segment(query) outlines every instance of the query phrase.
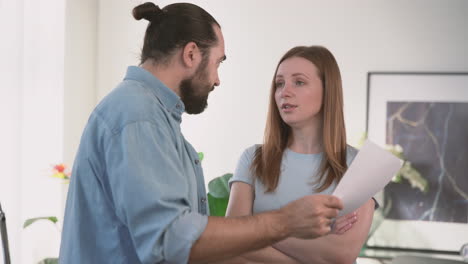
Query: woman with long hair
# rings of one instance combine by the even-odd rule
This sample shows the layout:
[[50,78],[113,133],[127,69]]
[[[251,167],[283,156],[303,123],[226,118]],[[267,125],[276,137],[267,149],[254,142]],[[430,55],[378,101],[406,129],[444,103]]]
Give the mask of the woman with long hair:
[[[280,208],[288,203],[306,195],[323,194],[331,194],[342,177],[357,151],[346,143],[346,132],[344,122],[342,84],[339,68],[333,54],[327,49],[320,46],[300,46],[291,49],[279,60],[272,82],[267,120],[263,145],[255,145],[245,150],[239,161],[233,177],[230,182],[231,194],[226,216],[236,216],[249,215]],[[269,263],[354,263],[366,238],[372,221],[374,202],[371,199],[354,212],[337,219],[330,234],[313,240],[305,240],[289,238],[264,249],[244,255],[248,260]]]

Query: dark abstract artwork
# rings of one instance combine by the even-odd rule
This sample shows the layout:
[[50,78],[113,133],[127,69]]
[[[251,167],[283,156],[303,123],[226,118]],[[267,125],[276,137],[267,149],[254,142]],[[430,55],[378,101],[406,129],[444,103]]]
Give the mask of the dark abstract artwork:
[[384,189],[385,205],[391,201],[392,205],[387,218],[399,220],[415,220],[460,223],[468,223],[468,103],[432,102],[387,102],[386,143],[393,145],[399,144],[403,149],[404,156],[420,173],[429,182],[429,190],[425,193],[414,189],[409,184],[391,183]]

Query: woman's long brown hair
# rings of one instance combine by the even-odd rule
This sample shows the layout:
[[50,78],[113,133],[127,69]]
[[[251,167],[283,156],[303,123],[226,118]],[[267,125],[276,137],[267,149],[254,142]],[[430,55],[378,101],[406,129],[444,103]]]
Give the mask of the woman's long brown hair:
[[339,182],[347,168],[346,163],[346,134],[344,122],[342,83],[339,68],[335,59],[331,52],[326,48],[319,46],[298,46],[288,51],[280,60],[276,68],[271,87],[270,98],[266,127],[265,128],[263,145],[256,150],[251,167],[252,172],[262,183],[266,188],[266,192],[271,192],[276,189],[279,181],[282,159],[284,151],[290,142],[291,129],[282,119],[275,101],[275,78],[279,65],[285,60],[292,57],[300,57],[308,60],[316,66],[318,73],[323,85],[323,98],[321,111],[322,117],[323,157],[319,172],[316,191],[320,192],[326,189],[334,182]]

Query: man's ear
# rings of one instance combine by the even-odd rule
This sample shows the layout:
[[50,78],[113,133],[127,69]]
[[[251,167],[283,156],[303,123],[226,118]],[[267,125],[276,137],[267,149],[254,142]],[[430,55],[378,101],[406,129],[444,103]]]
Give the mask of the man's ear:
[[188,42],[183,49],[182,54],[182,59],[184,66],[188,67],[189,68],[194,68],[201,60],[202,55],[200,50],[198,46],[195,42]]

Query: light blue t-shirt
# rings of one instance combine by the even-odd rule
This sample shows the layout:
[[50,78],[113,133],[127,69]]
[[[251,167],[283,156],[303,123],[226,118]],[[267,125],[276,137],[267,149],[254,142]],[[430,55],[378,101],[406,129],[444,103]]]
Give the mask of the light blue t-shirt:
[[[230,185],[234,182],[239,181],[254,186],[255,196],[253,206],[253,213],[258,213],[278,209],[295,200],[307,195],[318,194],[315,190],[318,185],[314,185],[318,178],[318,173],[323,154],[305,154],[297,153],[289,149],[285,150],[282,158],[281,171],[278,185],[275,191],[269,193],[265,193],[266,188],[260,181],[255,179],[250,168],[256,150],[259,145],[254,145],[245,150],[238,162],[235,172],[230,181]],[[357,154],[357,150],[349,145],[347,148],[347,164],[349,165]],[[332,194],[337,184],[333,184],[319,194]]]
[[66,264],[83,263],[133,263],[187,263],[191,247],[204,230],[208,222],[206,195],[203,173],[197,152],[193,148],[184,138],[180,128],[181,116],[184,111],[184,105],[178,96],[150,73],[139,67],[129,67],[125,78],[121,84],[105,97],[92,113],[82,136],[79,149],[74,163],[67,200],[60,253],[60,263]]

